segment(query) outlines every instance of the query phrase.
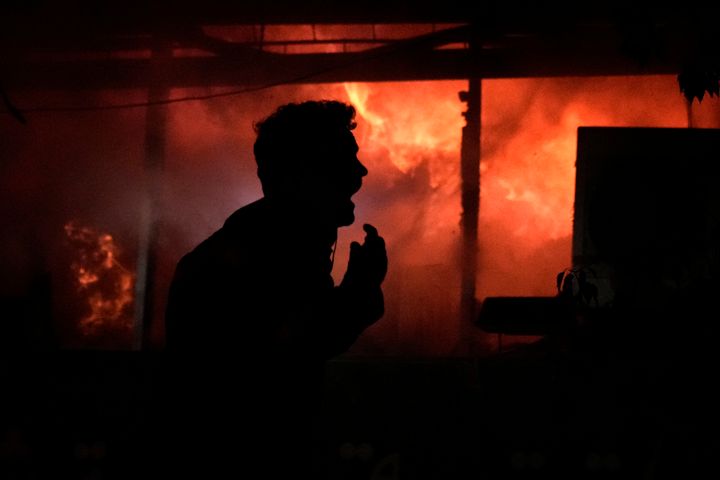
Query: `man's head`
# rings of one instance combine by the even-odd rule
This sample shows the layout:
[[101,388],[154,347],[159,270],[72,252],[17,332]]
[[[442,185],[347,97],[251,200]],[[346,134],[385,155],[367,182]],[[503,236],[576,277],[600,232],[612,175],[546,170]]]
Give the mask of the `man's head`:
[[337,227],[351,224],[354,220],[354,205],[350,199],[360,188],[367,170],[357,157],[358,146],[351,131],[355,128],[355,109],[350,105],[335,101],[308,101],[297,104],[293,103],[281,106],[270,116],[255,125],[257,136],[254,149],[260,179],[265,197],[302,211],[303,215],[313,220],[330,223]]

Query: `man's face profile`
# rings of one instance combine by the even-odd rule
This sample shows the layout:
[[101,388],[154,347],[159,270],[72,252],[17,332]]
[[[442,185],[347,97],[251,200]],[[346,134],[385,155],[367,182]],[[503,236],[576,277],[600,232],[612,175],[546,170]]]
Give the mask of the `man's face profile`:
[[352,106],[334,101],[311,101],[298,104],[288,104],[280,107],[269,117],[255,126],[258,136],[254,148],[260,177],[266,197],[283,208],[288,213],[315,225],[334,228],[350,225],[354,222],[354,204],[350,198],[361,188],[363,178],[368,172],[357,156],[358,146],[352,133],[355,111]]
[[362,178],[367,175],[368,171],[358,158],[358,146],[352,133],[347,130],[338,130],[324,137],[319,143],[316,152],[317,156],[313,161],[314,167],[308,171],[307,184],[305,191],[310,204],[319,214],[324,216],[338,227],[352,224],[355,220],[354,211],[355,205],[350,198],[361,189],[362,183]]

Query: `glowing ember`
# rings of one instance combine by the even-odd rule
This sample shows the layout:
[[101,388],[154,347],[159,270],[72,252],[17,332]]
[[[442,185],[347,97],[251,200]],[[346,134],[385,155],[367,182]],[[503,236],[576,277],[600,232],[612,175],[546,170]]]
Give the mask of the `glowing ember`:
[[130,331],[132,327],[132,318],[129,310],[133,299],[133,275],[117,261],[119,250],[112,236],[89,227],[80,226],[75,222],[69,222],[64,227],[65,232],[76,252],[76,260],[71,263],[71,270],[76,282],[78,293],[86,300],[89,311],[79,322],[79,328],[83,335],[92,336],[112,330]]

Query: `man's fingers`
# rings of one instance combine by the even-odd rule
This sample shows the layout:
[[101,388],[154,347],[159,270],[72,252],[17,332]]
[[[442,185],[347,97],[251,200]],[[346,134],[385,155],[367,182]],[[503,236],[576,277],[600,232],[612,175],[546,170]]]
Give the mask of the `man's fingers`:
[[377,229],[371,225],[367,224],[363,227],[367,234],[363,245],[356,241],[351,242],[350,247],[350,256],[348,264],[348,270],[345,278],[349,281],[355,281],[372,285],[379,285],[384,279],[387,272],[387,256],[384,239],[378,235]]
[[380,248],[385,249],[385,243],[383,238],[379,236],[377,229],[373,226],[369,224],[364,224],[363,228],[366,233],[365,244],[367,245],[371,245],[373,249]]
[[366,233],[368,238],[371,238],[378,237],[378,232],[376,228],[373,225],[369,224],[363,224],[363,229]]

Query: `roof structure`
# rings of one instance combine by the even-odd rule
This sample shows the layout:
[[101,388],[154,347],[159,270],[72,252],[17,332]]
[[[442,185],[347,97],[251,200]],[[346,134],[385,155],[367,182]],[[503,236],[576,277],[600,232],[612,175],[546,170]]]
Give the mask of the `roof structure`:
[[689,65],[720,65],[715,45],[720,45],[720,31],[713,12],[673,8],[646,10],[642,9],[522,7],[515,3],[477,2],[470,9],[458,0],[431,3],[400,1],[345,3],[277,1],[271,2],[252,1],[242,2],[155,2],[150,6],[138,1],[76,2],[59,5],[38,1],[5,8],[5,26],[0,34],[0,82],[7,91],[33,89],[77,90],[119,88],[220,86],[259,87],[291,83],[314,83],[348,81],[385,81],[607,75],[677,74]]

